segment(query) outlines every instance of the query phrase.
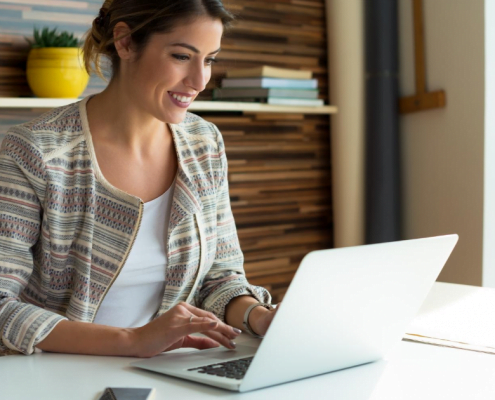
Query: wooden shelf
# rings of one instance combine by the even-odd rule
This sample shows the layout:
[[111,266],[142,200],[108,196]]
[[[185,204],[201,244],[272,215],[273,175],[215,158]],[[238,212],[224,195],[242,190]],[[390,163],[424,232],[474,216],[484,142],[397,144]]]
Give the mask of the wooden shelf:
[[[233,111],[251,112],[284,113],[324,114],[333,114],[337,112],[337,106],[320,106],[316,107],[300,106],[271,105],[259,103],[243,102],[200,101],[195,101],[188,109],[192,111]],[[81,99],[66,99],[28,98],[0,98],[0,108],[44,108],[48,109],[63,106],[74,102]]]

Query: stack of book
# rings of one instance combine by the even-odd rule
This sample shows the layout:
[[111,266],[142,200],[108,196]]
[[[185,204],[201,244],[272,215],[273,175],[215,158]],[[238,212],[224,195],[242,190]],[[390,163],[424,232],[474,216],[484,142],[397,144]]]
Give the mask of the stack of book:
[[279,68],[268,66],[253,67],[255,68],[231,70],[227,72],[226,76],[221,83],[221,88],[217,88],[213,90],[213,100],[230,101],[239,101],[258,102],[279,105],[320,106],[324,105],[323,99],[318,99],[318,84],[317,79],[312,79],[312,71],[305,71]]

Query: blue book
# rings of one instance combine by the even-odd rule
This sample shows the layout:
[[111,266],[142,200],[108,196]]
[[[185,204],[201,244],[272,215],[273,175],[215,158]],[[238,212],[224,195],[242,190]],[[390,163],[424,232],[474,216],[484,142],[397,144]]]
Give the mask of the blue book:
[[325,102],[321,99],[311,99],[289,98],[268,98],[267,100],[267,104],[278,105],[283,105],[306,106],[323,106]]
[[257,88],[282,88],[305,89],[314,89],[318,87],[317,79],[293,79],[271,78],[223,78],[221,85],[224,88],[229,87],[242,88],[240,87]]
[[294,98],[313,99],[317,99],[319,93],[318,89],[297,89],[275,88],[215,88],[213,91],[213,100],[224,99],[260,98],[260,99],[273,97]]

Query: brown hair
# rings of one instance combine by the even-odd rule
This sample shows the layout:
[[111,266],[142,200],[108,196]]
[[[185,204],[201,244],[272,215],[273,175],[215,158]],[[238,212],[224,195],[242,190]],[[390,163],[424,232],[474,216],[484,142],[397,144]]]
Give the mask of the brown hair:
[[124,22],[129,26],[131,39],[134,47],[139,56],[153,34],[170,32],[180,23],[186,23],[198,17],[206,16],[221,20],[224,30],[229,27],[235,16],[225,9],[221,0],[105,0],[103,4],[98,17],[93,21],[92,26],[87,32],[83,48],[85,67],[89,74],[93,71],[103,78],[100,62],[102,56],[106,56],[111,61],[112,77],[118,75],[120,60],[114,44],[113,32],[115,25],[119,22]]

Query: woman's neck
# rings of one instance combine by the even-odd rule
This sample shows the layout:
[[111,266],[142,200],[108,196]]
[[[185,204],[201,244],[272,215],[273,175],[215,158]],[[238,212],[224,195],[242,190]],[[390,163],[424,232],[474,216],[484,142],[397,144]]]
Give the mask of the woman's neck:
[[94,140],[99,140],[108,141],[121,146],[136,150],[148,148],[164,133],[170,133],[166,123],[157,119],[140,107],[137,101],[130,96],[126,90],[119,85],[118,81],[112,80],[104,91],[92,97],[87,104],[87,111],[90,130]]

